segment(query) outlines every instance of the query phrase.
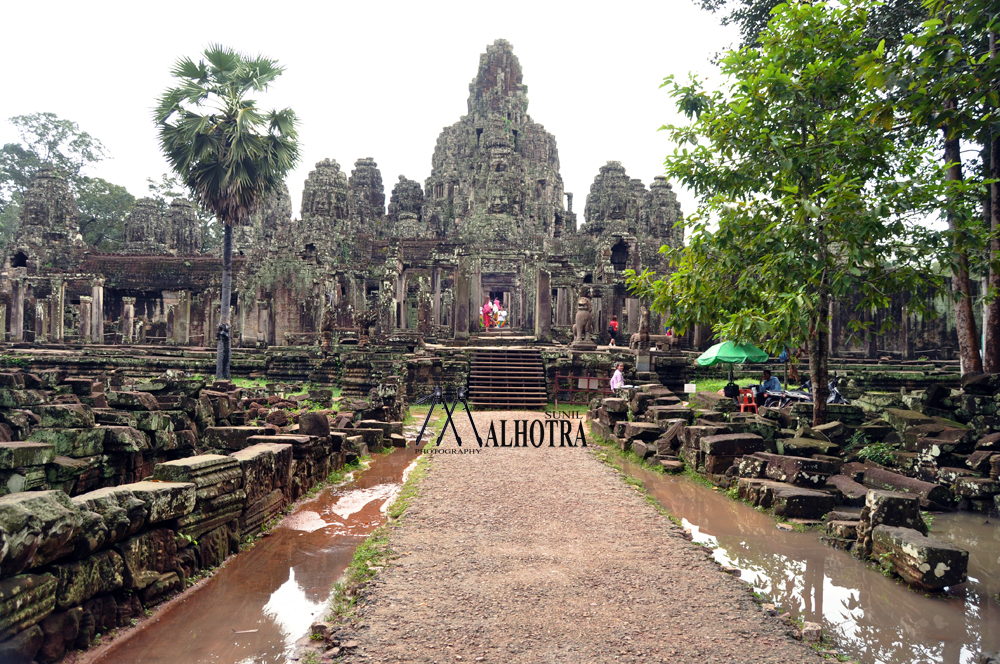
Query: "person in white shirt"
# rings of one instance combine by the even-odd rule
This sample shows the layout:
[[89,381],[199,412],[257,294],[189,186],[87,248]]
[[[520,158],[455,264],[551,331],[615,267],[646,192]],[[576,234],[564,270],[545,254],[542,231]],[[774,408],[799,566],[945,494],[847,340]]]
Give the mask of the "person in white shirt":
[[618,363],[610,382],[610,388],[613,390],[621,389],[624,385],[624,378],[623,373],[624,367],[624,363]]
[[504,306],[500,305],[499,313],[497,313],[498,327],[501,328],[505,327],[505,323],[508,313]]

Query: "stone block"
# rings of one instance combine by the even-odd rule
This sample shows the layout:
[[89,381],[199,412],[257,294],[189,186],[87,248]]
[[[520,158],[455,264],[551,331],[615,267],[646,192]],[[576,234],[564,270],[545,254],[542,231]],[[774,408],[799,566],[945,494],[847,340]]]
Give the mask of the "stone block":
[[920,425],[934,423],[933,419],[915,411],[892,408],[886,408],[883,413],[883,417],[890,426],[902,436],[908,428]]
[[155,397],[151,394],[147,392],[133,392],[111,391],[106,394],[110,408],[138,411],[159,411],[160,407]]
[[37,575],[31,574],[24,574],[0,580],[0,641],[5,641],[20,632],[40,622],[55,609],[56,601],[57,579],[50,574]]
[[624,438],[629,441],[639,440],[651,442],[656,440],[660,436],[661,432],[659,426],[653,423],[643,422],[628,422],[625,427]]
[[140,597],[144,606],[153,606],[166,599],[172,595],[183,590],[184,582],[180,575],[176,572],[172,571],[161,575],[151,583],[140,591]]
[[115,549],[121,557],[124,564],[123,585],[126,589],[141,590],[159,579],[162,574],[174,570],[177,565],[176,557],[177,551],[175,534],[172,530],[161,528],[148,531],[115,545]]
[[39,625],[43,633],[42,645],[36,656],[39,663],[44,664],[53,663],[61,659],[68,649],[72,648],[78,636],[80,623],[83,613],[82,607],[75,607],[70,610],[55,612],[46,617]]
[[30,409],[39,416],[39,426],[43,428],[90,428],[96,426],[93,411],[89,407],[79,404],[51,404],[34,406]]
[[776,515],[788,518],[813,519],[820,519],[827,513],[833,510],[835,506],[835,499],[830,493],[783,484],[773,488],[772,507]]
[[1000,480],[989,478],[964,478],[958,480],[955,484],[954,489],[956,494],[964,498],[983,500],[988,499],[997,494],[1000,494]]
[[824,485],[829,477],[835,473],[836,469],[832,464],[826,462],[808,458],[761,453],[755,455],[768,461],[764,474],[770,479],[803,487],[820,487]]
[[33,390],[7,389],[0,389],[0,408],[20,408],[31,407],[45,403],[45,395],[41,392]]
[[75,458],[95,456],[103,453],[104,447],[105,432],[100,427],[78,429],[63,429],[43,428],[35,429],[28,438],[28,442],[38,442],[52,445],[57,455]]
[[860,522],[858,521],[834,520],[827,520],[825,527],[827,535],[843,539],[853,540],[857,539],[857,528]]
[[53,566],[52,571],[58,582],[56,594],[56,607],[62,611],[81,604],[99,594],[114,592],[123,587],[124,562],[116,551],[106,550],[74,562]]
[[656,453],[656,447],[655,443],[651,443],[638,440],[633,440],[631,443],[631,451],[641,459],[645,459],[654,456]]
[[933,484],[909,477],[882,468],[871,466],[864,471],[863,484],[868,487],[874,489],[901,492],[915,495],[930,504],[941,506],[951,505],[951,495],[949,489],[937,484]]
[[276,445],[266,443],[253,445],[233,453],[231,457],[239,462],[240,468],[243,475],[242,485],[245,489],[247,504],[254,503],[270,493],[275,489],[274,480],[276,473]]
[[654,422],[661,423],[681,419],[688,423],[692,422],[694,418],[694,413],[692,409],[677,405],[670,406],[654,406],[647,409],[647,416],[650,416]]
[[761,436],[748,433],[729,433],[701,437],[699,441],[699,449],[707,455],[721,457],[726,456],[733,457],[751,454],[764,450],[764,441]]
[[94,409],[96,423],[100,425],[128,427],[135,428],[137,423],[133,413],[125,411],[117,411]]
[[174,427],[174,423],[166,411],[135,411],[136,428],[145,431],[173,431]]
[[865,486],[854,481],[852,478],[842,474],[836,474],[829,477],[826,484],[836,489],[842,496],[841,500],[844,504],[856,507],[863,506],[865,502],[868,490]]
[[113,543],[135,534],[146,524],[148,510],[144,501],[134,496],[126,484],[125,486],[101,488],[75,497],[71,500],[82,513],[93,512],[100,516],[107,530],[107,541]]
[[1000,392],[1000,374],[996,374],[974,373],[970,372],[962,376],[961,382],[963,391],[967,394],[972,395],[979,395],[992,396]]
[[299,433],[303,435],[324,437],[330,434],[330,425],[329,420],[325,414],[314,412],[306,412],[300,414],[298,423],[299,427]]
[[822,455],[827,456],[839,454],[840,450],[839,446],[831,442],[823,441],[818,439],[795,437],[796,438],[782,439],[780,442],[785,454],[793,456],[804,457],[810,457],[816,455]]
[[15,441],[0,443],[0,469],[10,470],[16,468],[35,466],[40,466],[52,462],[57,455],[56,447],[50,443]]
[[627,414],[629,405],[627,400],[619,398],[606,398],[601,400],[601,405],[610,416],[619,416],[615,419],[619,419]]
[[993,456],[998,453],[988,450],[977,450],[966,459],[966,465],[973,471],[984,474],[989,474],[992,465],[991,461]]
[[715,475],[724,474],[735,462],[740,457],[733,455],[723,455],[705,454],[704,461],[704,466],[706,474]]
[[684,429],[684,446],[700,450],[700,441],[702,437],[733,433],[727,427],[715,426],[689,426]]
[[4,664],[33,664],[44,642],[44,633],[40,626],[36,625],[27,629],[6,641],[0,642],[0,661]]
[[352,436],[361,436],[370,451],[375,452],[381,450],[384,446],[383,434],[381,429],[376,429],[356,428],[349,431]]
[[950,586],[964,583],[967,579],[969,552],[945,541],[930,538],[914,529],[881,525],[874,527],[872,553],[876,556],[882,557],[892,564],[893,570],[908,583],[924,590],[939,591]]
[[152,524],[176,518],[194,511],[196,500],[196,484],[189,482],[145,481],[126,485],[135,497],[143,501],[148,512],[147,523]]
[[766,459],[761,458],[751,455],[742,457],[739,461],[737,473],[739,477],[745,478],[758,479],[764,478],[767,464]]
[[79,510],[65,493],[58,491],[30,491],[0,497],[0,576],[10,576],[31,568],[46,564],[71,551],[74,538],[82,524],[82,517]]
[[228,450],[237,450],[247,448],[250,444],[249,439],[253,436],[261,436],[269,434],[269,429],[264,427],[248,426],[241,426],[237,427],[207,427],[201,438],[202,443],[205,447]]
[[105,433],[103,444],[106,451],[120,453],[135,453],[152,449],[151,442],[144,432],[128,426],[108,426],[99,428]]

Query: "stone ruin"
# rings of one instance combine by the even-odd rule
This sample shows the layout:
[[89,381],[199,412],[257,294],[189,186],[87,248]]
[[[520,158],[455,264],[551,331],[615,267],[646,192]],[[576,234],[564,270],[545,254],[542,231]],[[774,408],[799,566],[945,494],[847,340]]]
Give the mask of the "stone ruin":
[[[564,191],[555,138],[527,114],[527,87],[510,43],[498,39],[480,58],[478,72],[469,87],[468,113],[440,134],[432,156],[432,172],[423,185],[400,175],[387,200],[382,176],[373,157],[359,159],[349,173],[333,160],[321,160],[305,181],[299,218],[293,220],[287,190],[276,192],[250,223],[235,230],[234,337],[237,346],[320,345],[323,332],[356,339],[365,310],[374,309],[378,335],[460,341],[480,332],[477,311],[486,296],[502,299],[509,313],[509,330],[543,340],[571,341],[577,297],[588,296],[593,303],[593,327],[599,336],[613,312],[638,311],[636,302],[625,293],[624,269],[663,268],[656,251],[662,244],[681,245],[680,209],[670,184],[658,176],[650,188],[628,176],[618,161],[602,166],[586,201],[585,222],[579,229],[570,194]],[[125,221],[125,239],[119,252],[104,255],[83,243],[77,230],[77,210],[64,180],[52,170],[42,170],[27,195],[21,231],[11,248],[0,284],[0,330],[11,341],[168,344],[213,347],[220,311],[217,258],[201,253],[201,229],[193,204],[179,198],[163,213],[152,199],[140,199]],[[637,332],[638,314],[623,324],[629,334]]]

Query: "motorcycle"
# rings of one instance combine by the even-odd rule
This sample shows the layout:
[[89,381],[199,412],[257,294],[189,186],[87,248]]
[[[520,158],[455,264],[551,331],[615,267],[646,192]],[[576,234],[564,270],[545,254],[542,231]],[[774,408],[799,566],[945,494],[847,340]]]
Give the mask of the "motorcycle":
[[[767,392],[764,401],[764,406],[771,408],[781,408],[798,403],[813,403],[813,398],[811,390],[811,382],[807,379],[798,390],[783,390],[779,392]],[[827,400],[827,404],[850,404],[849,400],[842,395],[837,388],[837,380],[833,379],[828,385],[829,393]]]

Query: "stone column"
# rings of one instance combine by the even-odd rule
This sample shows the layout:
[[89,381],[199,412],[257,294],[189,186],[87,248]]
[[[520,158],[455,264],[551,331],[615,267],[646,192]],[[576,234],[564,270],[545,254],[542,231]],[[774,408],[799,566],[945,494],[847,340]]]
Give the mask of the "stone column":
[[550,273],[539,268],[537,273],[536,286],[535,335],[539,341],[551,341],[551,302]]
[[123,306],[121,330],[122,336],[122,343],[127,344],[131,343],[133,338],[133,330],[135,318],[135,311],[134,307],[136,299],[135,297],[122,297]]
[[466,340],[470,337],[471,316],[472,312],[470,302],[472,297],[471,282],[469,271],[471,266],[468,258],[463,257],[459,260],[455,278],[455,301],[454,305],[455,339]]
[[14,279],[12,285],[12,300],[11,323],[11,338],[15,341],[22,341],[24,337],[23,333],[24,315],[24,285],[22,279]]
[[105,344],[104,329],[104,308],[103,304],[104,286],[104,279],[98,279],[93,282],[92,289],[91,333],[93,343],[100,344]]
[[265,300],[257,300],[258,310],[258,340],[269,344],[273,343],[271,332],[270,313],[269,303]]
[[627,298],[626,302],[628,322],[628,333],[630,337],[632,334],[637,333],[639,329],[639,300],[636,298]]
[[569,317],[567,295],[567,288],[556,288],[556,315],[555,319],[556,325],[567,325]]
[[441,314],[441,273],[440,268],[435,267],[432,271],[433,293],[433,308],[432,313],[434,326],[440,325],[443,320]]
[[65,282],[61,278],[52,280],[52,293],[50,297],[50,331],[51,339],[56,342],[62,342],[64,335],[64,324]]
[[190,339],[191,294],[189,290],[178,291],[178,303],[174,311],[173,340],[177,343],[185,345],[189,343]]
[[49,308],[48,298],[36,300],[35,313],[35,343],[43,343],[47,342],[48,334],[47,335],[48,325],[48,306]]
[[93,298],[90,296],[81,296],[79,310],[79,342],[87,344],[91,343],[91,338],[92,321],[91,319]]

